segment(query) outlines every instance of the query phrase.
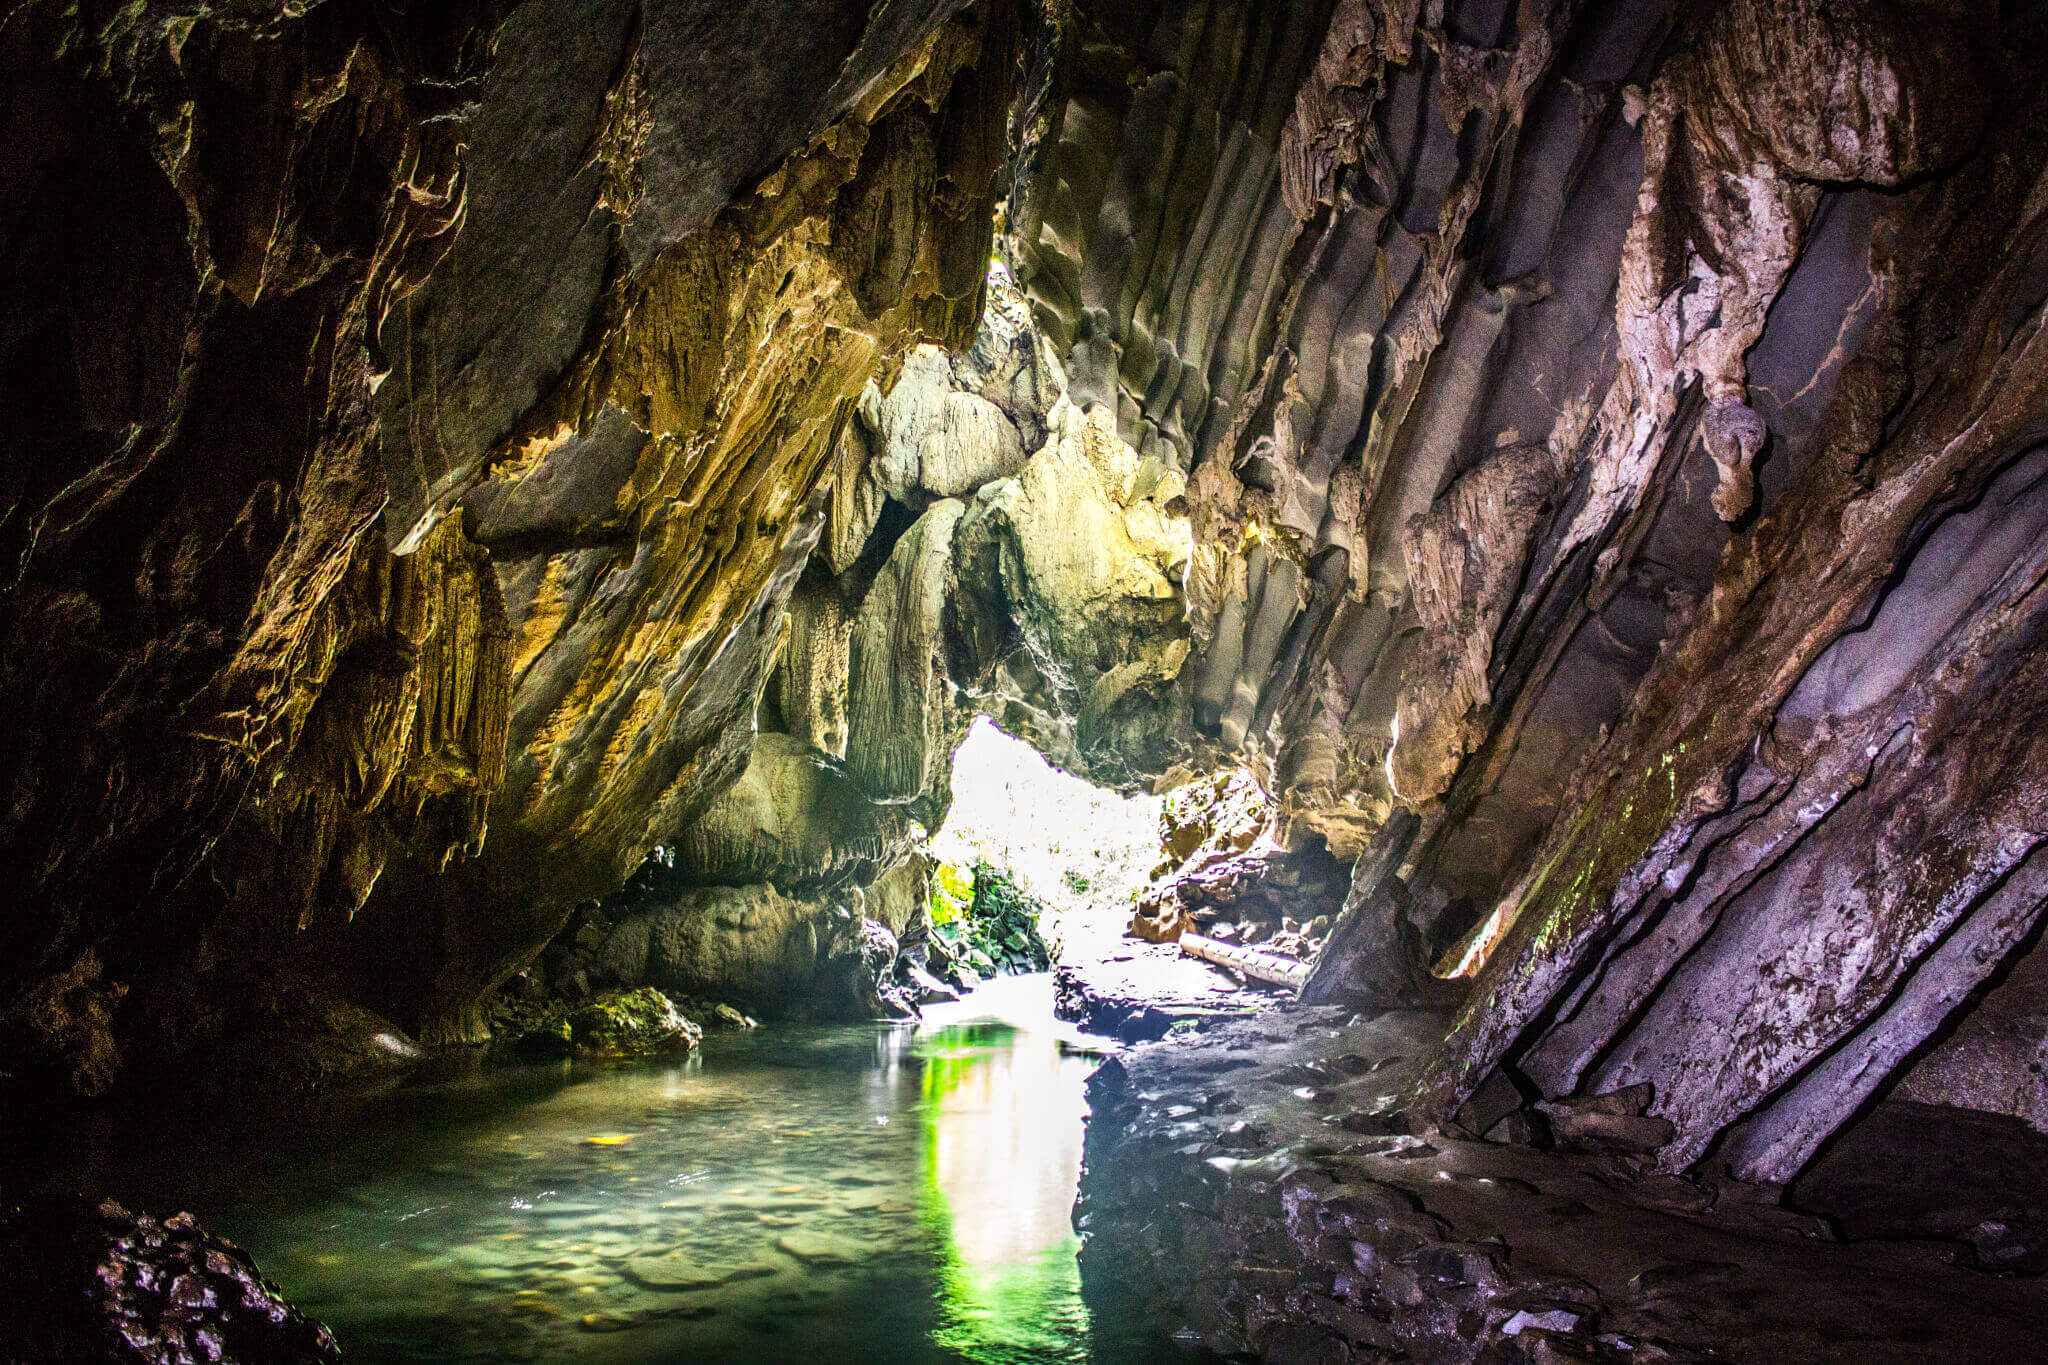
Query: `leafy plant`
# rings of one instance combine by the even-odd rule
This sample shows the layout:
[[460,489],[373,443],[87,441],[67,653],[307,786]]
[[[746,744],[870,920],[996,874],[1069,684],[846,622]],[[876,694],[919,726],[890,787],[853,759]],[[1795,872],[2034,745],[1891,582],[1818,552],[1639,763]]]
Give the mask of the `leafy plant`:
[[[968,875],[955,865],[940,864],[933,878],[933,918],[942,937],[959,947],[965,960],[980,973],[1048,971],[1051,957],[1037,926],[1045,907],[1021,887],[1009,871],[978,860]],[[940,919],[943,900],[948,917]]]
[[930,912],[934,925],[953,925],[967,914],[973,904],[975,879],[974,871],[960,865],[941,861],[935,864],[931,881]]

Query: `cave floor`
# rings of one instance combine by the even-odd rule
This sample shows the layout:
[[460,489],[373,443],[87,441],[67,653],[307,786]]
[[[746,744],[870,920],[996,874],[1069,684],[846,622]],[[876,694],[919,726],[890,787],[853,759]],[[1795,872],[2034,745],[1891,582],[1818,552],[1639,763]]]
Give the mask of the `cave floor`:
[[1405,1114],[1401,1096],[1445,1020],[1417,1010],[1364,1018],[1336,1010],[1283,1006],[1181,1038],[1130,1048],[1090,1080],[1091,1121],[1080,1216],[1088,1235],[1083,1263],[1145,1303],[1162,1327],[1218,1352],[1292,1361],[1976,1361],[2038,1359],[2048,1282],[1964,1268],[1969,1249],[1930,1241],[1842,1241],[1830,1220],[1785,1209],[1775,1191],[1726,1180],[1658,1174],[1643,1157],[1570,1155],[1473,1139]]
[[1209,963],[1182,953],[1175,943],[1150,943],[1126,934],[1127,915],[1106,911],[1068,916],[1059,924],[1055,968],[1058,1015],[1095,1033],[1133,1043],[1159,1039],[1178,1023],[1199,1028],[1266,1008],[1280,997],[1258,983],[1245,983]]

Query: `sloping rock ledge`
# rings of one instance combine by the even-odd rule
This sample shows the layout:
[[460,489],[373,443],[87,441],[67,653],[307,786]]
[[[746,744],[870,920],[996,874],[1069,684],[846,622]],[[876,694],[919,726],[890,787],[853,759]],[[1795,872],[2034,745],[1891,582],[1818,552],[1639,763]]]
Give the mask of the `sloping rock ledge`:
[[1336,1008],[1288,1007],[1217,1025],[1196,1036],[1135,1047],[1095,1074],[1080,1206],[1084,1293],[1137,1305],[1189,1346],[1272,1361],[1552,1362],[1990,1360],[2033,1358],[2048,1284],[1964,1268],[1950,1246],[1923,1241],[1843,1242],[1831,1221],[1782,1208],[1776,1189],[1710,1176],[1674,1177],[1629,1154],[1577,1155],[1479,1139],[1401,1108],[1417,1064],[1443,1026],[1429,1011],[1392,1011],[1368,1020]]

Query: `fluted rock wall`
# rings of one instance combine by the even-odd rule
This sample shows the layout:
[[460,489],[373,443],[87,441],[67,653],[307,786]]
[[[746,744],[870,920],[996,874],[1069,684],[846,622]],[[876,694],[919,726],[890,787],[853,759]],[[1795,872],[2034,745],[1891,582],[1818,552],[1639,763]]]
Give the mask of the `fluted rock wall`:
[[2039,8],[1958,3],[1257,5],[1194,1],[1068,10],[1062,75],[1011,210],[1021,281],[1069,376],[1072,399],[1185,484],[1194,542],[1184,582],[1191,650],[1176,697],[1185,751],[1242,756],[1266,777],[1290,839],[1319,834],[1362,868],[1347,932],[1361,969],[1326,974],[1405,1001],[1429,956],[1479,978],[1428,1085],[1448,1114],[1499,1064],[1551,1097],[1649,1081],[1679,1136],[1661,1158],[1678,1167],[1717,1147],[1748,1175],[1787,1177],[2026,941],[2044,903],[2031,856],[2042,839],[2037,559],[2042,553],[2044,200]]
[[1616,264],[1635,197],[1636,134],[1623,117],[1618,83],[1648,68],[1670,20],[1654,6],[1612,7],[1573,26],[1567,14],[1460,5],[1436,28],[1413,7],[1189,5],[1172,7],[1147,30],[1106,9],[1069,39],[1081,51],[1063,115],[1016,215],[1026,282],[1048,335],[1066,340],[1074,393],[1110,406],[1126,440],[1184,477],[1197,542],[1185,584],[1196,652],[1187,682],[1194,730],[1264,768],[1290,822],[1355,856],[1394,804],[1436,797],[1485,734],[1493,650],[1542,526],[1569,485],[1574,430],[1610,376]]

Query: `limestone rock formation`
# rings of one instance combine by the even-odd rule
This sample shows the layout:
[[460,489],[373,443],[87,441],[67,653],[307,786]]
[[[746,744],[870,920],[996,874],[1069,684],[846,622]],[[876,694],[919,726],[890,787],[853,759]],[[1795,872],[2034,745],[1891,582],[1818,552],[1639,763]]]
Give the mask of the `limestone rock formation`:
[[[0,184],[10,310],[0,340],[0,409],[23,437],[6,481],[5,691],[21,720],[5,750],[5,866],[32,902],[0,996],[0,1025],[34,1064],[100,1085],[123,1041],[173,1057],[252,1022],[240,1004],[294,971],[325,975],[434,1042],[479,1036],[481,996],[536,952],[578,900],[612,890],[739,776],[784,603],[816,539],[835,440],[864,385],[920,339],[964,348],[976,334],[1006,144],[1019,15],[1012,3],[707,4],[563,0],[402,8],[380,3],[281,7],[139,4],[101,25],[60,4],[17,6],[0,27],[5,122],[21,148]],[[86,975],[105,984],[62,1020],[34,1004]]]
[[1186,520],[1171,509],[1179,482],[1146,476],[1133,450],[1067,400],[1019,295],[997,274],[982,335],[962,356],[920,346],[887,390],[873,385],[850,420],[835,461],[841,476],[872,481],[872,496],[830,503],[820,551],[794,590],[743,776],[678,833],[628,891],[609,903],[597,978],[736,998],[769,1015],[868,1017],[900,1008],[893,983],[926,965],[876,957],[880,943],[923,938],[928,892],[916,850],[924,831],[943,822],[953,753],[978,711],[991,711],[1078,770],[1109,781],[1136,782],[1163,771],[1182,755],[1171,699],[1186,652],[1176,579],[1186,559]]
[[[2039,839],[2033,559],[2038,556],[2042,220],[2037,9],[1944,4],[1392,5],[1357,0],[1326,7],[1078,7],[1034,162],[1011,207],[1022,284],[1083,408],[1111,416],[1131,448],[1185,478],[1194,541],[1184,581],[1191,650],[1179,697],[1187,748],[1249,761],[1277,800],[1290,842],[1312,831],[1362,866],[1348,929],[1355,998],[1417,998],[1428,961],[1477,981],[1428,1086],[1447,1114],[1503,1063],[1553,1099],[1647,1082],[1678,1136],[1659,1159],[1683,1167],[1719,1143],[1745,1174],[1785,1179],[2024,942],[2043,905],[2028,856]],[[1399,810],[1420,820],[1399,854],[1369,856]]]
[[1461,997],[1462,1009],[1415,1079],[1417,1111],[1445,1120],[1503,1088],[1564,1113],[1613,1093],[1642,1096],[1658,1162],[1784,1182],[1882,1093],[2041,1120],[2038,937],[2048,894],[2048,596],[2048,10],[1986,0],[1432,0],[740,0],[566,0],[77,6],[29,0],[0,17],[0,415],[11,438],[0,472],[0,864],[16,906],[0,987],[0,1042],[21,1077],[94,1092],[130,1072],[326,1018],[351,1039],[371,1009],[433,1045],[481,1039],[486,999],[583,909],[557,977],[698,991],[819,1015],[894,1010],[922,934],[917,832],[944,817],[949,754],[981,711],[1076,773],[1127,788],[1247,769],[1273,803],[1275,847],[1352,867],[1308,996],[1373,1010]]
[[[809,25],[783,71],[797,89],[748,87],[735,105],[719,93],[735,68],[681,33],[693,6],[619,11],[581,37],[595,82],[580,109],[590,140],[532,134],[557,120],[551,16],[522,10],[505,37],[551,48],[549,60],[519,64],[479,115],[502,139],[503,163],[479,162],[477,192],[521,243],[487,230],[470,234],[388,343],[411,367],[381,398],[382,449],[405,468],[418,521],[387,528],[398,545],[438,518],[458,515],[495,557],[513,628],[509,753],[493,839],[478,863],[450,874],[414,864],[369,913],[380,922],[360,942],[401,935],[421,961],[407,994],[430,993],[421,1024],[436,1039],[475,1035],[477,999],[539,949],[577,901],[616,889],[653,848],[678,838],[746,768],[755,708],[786,604],[820,532],[834,445],[869,377],[923,339],[965,348],[976,335],[1004,144],[1017,18],[1011,5],[901,4]],[[504,294],[464,287],[477,271],[549,276],[549,287],[511,295],[541,323],[518,356],[475,350],[475,337],[529,329],[497,312]],[[580,284],[530,244],[535,227],[565,240],[588,233]],[[569,178],[569,200],[528,209],[531,176]],[[751,44],[746,24],[726,24],[726,42]],[[805,78],[820,65],[839,74],[823,88]],[[744,122],[747,107],[775,111],[758,127]]]
[[[0,26],[0,118],[10,149],[1,182],[0,418],[12,436],[1,480],[0,688],[12,715],[0,756],[0,864],[21,918],[0,986],[0,1020],[24,1064],[102,1084],[128,1044],[146,1051],[228,1025],[257,990],[239,976],[308,919],[356,908],[391,847],[436,866],[475,850],[503,759],[505,622],[495,587],[456,527],[433,539],[416,561],[395,562],[376,527],[386,492],[371,427],[382,320],[443,258],[463,223],[469,131],[498,15],[489,2],[432,7],[135,5],[95,18],[73,5],[14,5]],[[104,1029],[94,1006],[56,1021],[34,1008],[53,982],[98,975],[100,1005],[126,995]]]
[[683,1053],[695,1049],[702,1040],[702,1027],[681,1014],[669,997],[651,987],[641,986],[634,989],[609,991],[574,1007],[558,1007],[517,1039],[518,1051],[527,1056],[577,1056],[587,1058],[624,1058]]
[[1138,896],[1130,932],[1153,942],[1178,940],[1186,931],[1296,957],[1312,957],[1320,947],[1343,900],[1351,869],[1329,855],[1317,841],[1294,852],[1270,845],[1205,857],[1205,847]]
[[[681,994],[717,994],[771,1015],[864,1018],[884,1013],[870,1008],[876,980],[894,964],[894,939],[887,929],[859,913],[865,903],[860,897],[788,896],[769,883],[737,888],[700,888],[665,897],[647,909],[629,912],[611,927],[597,959],[597,979],[631,985],[647,984]],[[870,952],[870,926],[889,937],[888,956],[880,963],[864,960]]]

